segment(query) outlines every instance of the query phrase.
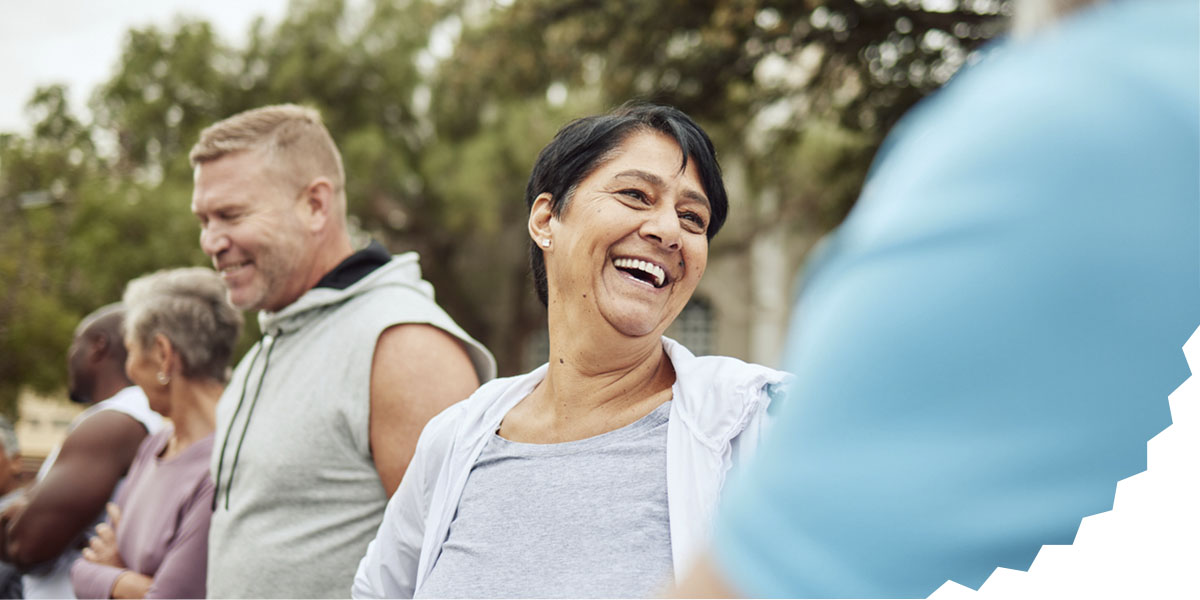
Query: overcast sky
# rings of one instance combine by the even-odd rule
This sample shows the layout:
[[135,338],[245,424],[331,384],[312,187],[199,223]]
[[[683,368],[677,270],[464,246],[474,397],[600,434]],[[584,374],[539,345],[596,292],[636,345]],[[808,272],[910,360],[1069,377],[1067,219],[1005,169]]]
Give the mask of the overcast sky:
[[180,15],[202,18],[213,23],[220,36],[238,46],[255,16],[261,15],[276,23],[285,12],[288,0],[0,0],[0,66],[3,84],[0,88],[0,131],[29,132],[23,108],[38,85],[63,82],[69,86],[72,109],[81,116],[85,116],[86,101],[92,90],[112,74],[128,28],[149,25],[169,26]]

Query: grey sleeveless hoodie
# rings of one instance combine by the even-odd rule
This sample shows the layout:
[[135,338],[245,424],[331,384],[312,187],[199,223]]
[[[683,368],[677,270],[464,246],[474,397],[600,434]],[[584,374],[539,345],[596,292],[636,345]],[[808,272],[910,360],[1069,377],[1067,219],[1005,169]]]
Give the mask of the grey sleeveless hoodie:
[[358,562],[376,532],[388,500],[372,459],[369,443],[369,385],[373,353],[378,336],[390,326],[405,323],[431,323],[464,342],[481,382],[495,377],[495,363],[490,353],[449,318],[434,302],[432,285],[422,279],[416,253],[396,256],[345,289],[315,287],[278,313],[262,312],[258,317],[264,336],[241,360],[218,406],[212,470],[217,489],[210,533],[207,584],[208,597],[346,597]]

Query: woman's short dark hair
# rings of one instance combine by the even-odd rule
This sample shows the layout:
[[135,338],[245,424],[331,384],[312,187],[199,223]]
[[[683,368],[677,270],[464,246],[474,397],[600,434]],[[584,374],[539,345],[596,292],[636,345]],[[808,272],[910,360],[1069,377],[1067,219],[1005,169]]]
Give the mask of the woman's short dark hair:
[[[538,155],[525,190],[526,208],[531,209],[537,197],[545,192],[551,195],[551,211],[554,216],[560,216],[572,197],[578,184],[604,163],[614,158],[613,153],[631,134],[649,131],[659,132],[674,139],[683,153],[681,171],[686,169],[689,159],[694,161],[703,190],[710,203],[711,215],[706,235],[710,241],[721,228],[727,216],[728,201],[714,147],[708,135],[687,115],[674,107],[640,103],[628,103],[609,113],[577,119],[564,126]],[[531,267],[538,297],[544,305],[549,303],[543,251],[531,240],[530,251]]]

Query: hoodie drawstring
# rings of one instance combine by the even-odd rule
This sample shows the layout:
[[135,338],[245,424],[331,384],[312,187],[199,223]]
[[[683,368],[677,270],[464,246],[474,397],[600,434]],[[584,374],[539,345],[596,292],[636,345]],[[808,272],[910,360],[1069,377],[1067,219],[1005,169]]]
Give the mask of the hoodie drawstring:
[[267,371],[272,351],[279,336],[272,336],[268,334],[264,336],[262,343],[252,359],[243,381],[241,394],[222,444],[218,460],[217,471],[214,478],[214,491],[212,505],[212,510],[216,511],[219,495],[222,469],[225,454],[233,428],[245,400],[248,383],[254,367],[262,353],[262,344],[267,347],[263,369],[252,400],[248,410],[246,420],[237,445],[226,487],[225,508],[229,510],[229,500],[233,481],[240,454],[255,406],[260,395]]

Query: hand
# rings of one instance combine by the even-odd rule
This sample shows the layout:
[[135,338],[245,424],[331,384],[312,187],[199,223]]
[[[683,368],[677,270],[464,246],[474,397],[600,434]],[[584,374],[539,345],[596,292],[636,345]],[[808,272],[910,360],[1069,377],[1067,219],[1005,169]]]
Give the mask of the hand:
[[13,516],[25,510],[30,501],[28,491],[27,490],[13,500],[0,513],[0,520],[6,523],[11,520]]
[[20,514],[25,510],[29,503],[29,497],[27,491],[19,496],[0,512],[0,561],[9,562],[13,562],[8,553],[8,529],[11,523],[18,519]]
[[121,516],[120,508],[111,502],[106,505],[109,521],[96,526],[96,535],[90,538],[89,546],[82,551],[83,558],[89,561],[119,568],[126,568],[119,554],[116,538],[116,532]]
[[25,510],[29,503],[29,495],[26,491],[12,501],[0,513],[0,528],[6,532],[10,522],[14,520],[19,514]]

